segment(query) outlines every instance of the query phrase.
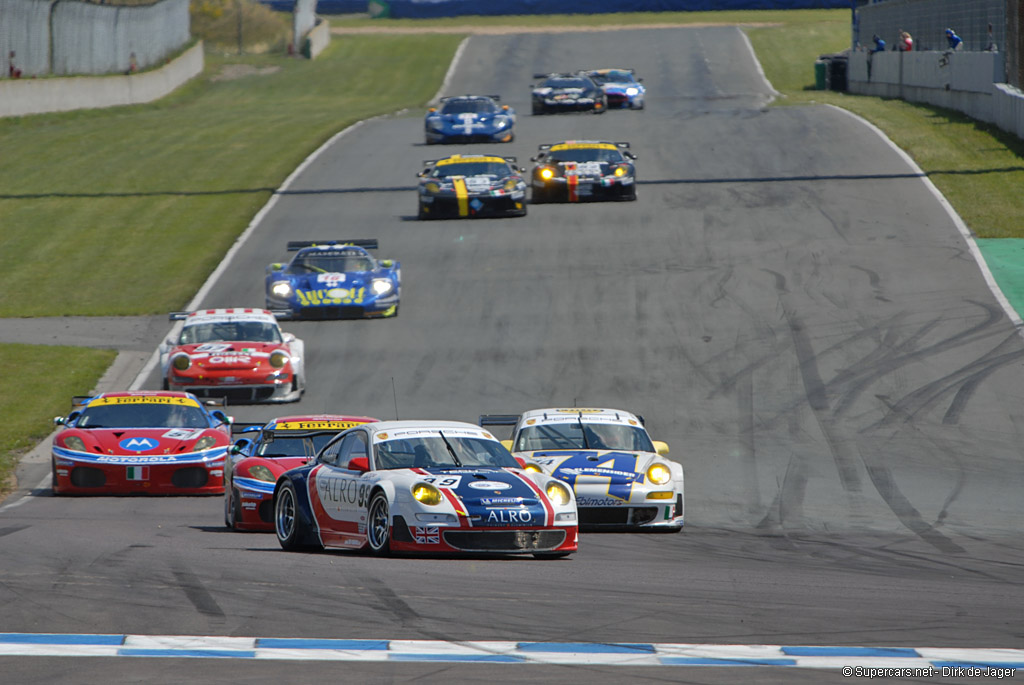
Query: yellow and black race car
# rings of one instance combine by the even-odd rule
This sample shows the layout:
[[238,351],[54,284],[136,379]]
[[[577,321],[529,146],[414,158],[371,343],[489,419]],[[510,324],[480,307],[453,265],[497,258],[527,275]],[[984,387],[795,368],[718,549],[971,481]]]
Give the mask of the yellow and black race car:
[[532,202],[574,202],[609,199],[632,201],[636,199],[636,171],[633,162],[637,157],[629,149],[629,143],[622,142],[580,141],[566,141],[561,143],[540,145],[538,154],[530,159],[536,164],[532,171]]
[[516,158],[485,155],[453,155],[447,158],[423,162],[426,168],[419,174],[418,199],[418,219],[479,217],[492,216],[525,216],[527,212],[526,197],[526,184],[522,174],[526,170],[517,166]]

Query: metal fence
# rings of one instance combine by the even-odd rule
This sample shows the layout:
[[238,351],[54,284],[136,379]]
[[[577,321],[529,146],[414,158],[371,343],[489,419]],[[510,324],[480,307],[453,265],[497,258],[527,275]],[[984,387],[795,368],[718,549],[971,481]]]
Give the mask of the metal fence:
[[28,76],[124,73],[162,63],[168,56],[181,49],[190,39],[189,0],[161,0],[150,5],[122,6],[101,5],[75,0],[0,0],[0,60],[4,60],[2,76]]
[[855,44],[871,48],[874,34],[880,36],[891,50],[896,47],[900,30],[912,34],[915,51],[924,50],[945,51],[948,47],[945,30],[950,27],[963,40],[962,51],[982,51],[994,45],[1003,56],[1004,64],[1007,54],[1015,55],[1018,36],[1012,26],[1009,32],[1007,23],[1009,0],[878,0],[868,3],[860,1],[857,5],[853,36]]

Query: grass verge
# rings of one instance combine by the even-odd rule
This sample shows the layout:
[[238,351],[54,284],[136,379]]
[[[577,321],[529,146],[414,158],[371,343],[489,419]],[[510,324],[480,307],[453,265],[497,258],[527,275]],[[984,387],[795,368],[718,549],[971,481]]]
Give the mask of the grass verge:
[[53,431],[53,416],[68,414],[71,396],[88,393],[116,356],[116,351],[67,347],[1,344],[0,353],[7,367],[16,372],[0,374],[0,414],[4,419],[0,424],[0,498],[14,487],[12,474],[21,456]]

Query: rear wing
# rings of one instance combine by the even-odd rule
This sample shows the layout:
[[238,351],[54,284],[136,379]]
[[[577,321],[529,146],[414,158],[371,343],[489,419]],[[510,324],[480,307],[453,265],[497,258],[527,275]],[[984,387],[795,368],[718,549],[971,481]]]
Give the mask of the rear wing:
[[344,240],[325,240],[303,241],[289,241],[287,244],[287,251],[297,251],[303,248],[321,246],[352,246],[361,247],[365,249],[378,249],[379,244],[377,239],[346,239]]
[[236,422],[231,425],[232,436],[243,433],[256,432],[262,429],[265,423],[240,422]]
[[78,408],[84,406],[93,399],[93,396],[72,396],[71,403],[73,408]]
[[[174,321],[181,321],[186,319],[195,312],[187,311],[169,312],[169,320]],[[260,311],[266,311],[278,319],[287,319],[291,317],[291,310],[264,310],[260,309]]]
[[497,414],[484,414],[479,417],[478,423],[481,427],[492,426],[514,426],[518,423],[519,415]]

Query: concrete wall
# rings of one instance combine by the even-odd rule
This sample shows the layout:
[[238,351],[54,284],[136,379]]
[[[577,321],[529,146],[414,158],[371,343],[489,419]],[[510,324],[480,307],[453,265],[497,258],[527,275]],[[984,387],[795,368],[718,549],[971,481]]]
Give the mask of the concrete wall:
[[973,118],[993,124],[1024,139],[1024,93],[1001,82],[1004,72],[1003,58],[997,53],[977,52],[949,52],[929,51],[869,53],[855,50],[849,55],[848,72],[848,90],[855,93],[925,103],[959,111]]
[[307,34],[301,53],[310,58],[314,58],[328,46],[331,38],[329,21],[321,17],[315,27]]
[[0,81],[0,116],[11,116],[146,103],[163,97],[203,71],[204,66],[203,45],[199,42],[175,60],[156,70],[137,74],[112,76],[5,80]]

